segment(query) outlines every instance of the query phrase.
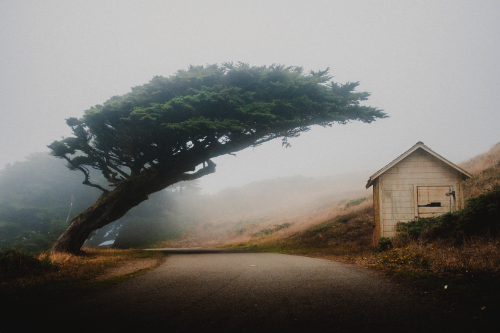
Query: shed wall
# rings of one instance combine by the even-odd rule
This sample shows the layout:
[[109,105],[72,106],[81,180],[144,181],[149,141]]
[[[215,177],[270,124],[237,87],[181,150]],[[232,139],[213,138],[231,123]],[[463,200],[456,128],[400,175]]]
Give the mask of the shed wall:
[[374,215],[374,226],[373,235],[374,241],[373,239],[374,244],[372,245],[376,246],[379,237],[380,237],[381,233],[380,212],[380,200],[379,181],[380,180],[376,179],[373,185],[373,193]]
[[[461,177],[461,173],[422,149],[418,149],[378,177],[377,183],[380,194],[380,212],[374,214],[379,215],[380,231],[377,237],[391,237],[395,235],[395,227],[398,222],[406,222],[415,219],[418,215],[417,190],[418,186],[448,186],[453,185],[456,193],[455,198],[455,210],[461,209],[463,206],[461,189],[460,185]],[[374,188],[374,200],[375,198],[375,186]]]

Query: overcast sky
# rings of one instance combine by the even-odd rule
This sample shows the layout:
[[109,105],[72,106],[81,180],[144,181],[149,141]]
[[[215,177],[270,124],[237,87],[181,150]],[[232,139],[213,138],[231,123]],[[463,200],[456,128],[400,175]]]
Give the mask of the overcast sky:
[[497,106],[500,93],[500,0],[451,1],[374,1],[295,1],[291,0],[273,1],[169,1],[104,1],[45,1],[1,0],[0,7],[0,168],[34,152],[47,151],[46,145],[71,133],[64,120],[69,117],[79,117],[92,105],[101,104],[112,96],[129,92],[131,87],[146,83],[155,75],[169,76],[188,66],[240,61],[255,65],[285,64],[315,70],[330,68],[335,82],[360,81],[358,89],[373,94],[366,104],[385,110],[391,117],[369,124],[353,123],[325,128],[316,128],[290,141],[292,148],[282,148],[280,140],[213,160],[218,164],[217,173],[201,179],[201,185],[208,194],[229,186],[239,186],[255,180],[293,175],[318,176],[367,170],[366,178],[420,140],[445,158],[457,163],[487,150],[500,140],[500,113]]

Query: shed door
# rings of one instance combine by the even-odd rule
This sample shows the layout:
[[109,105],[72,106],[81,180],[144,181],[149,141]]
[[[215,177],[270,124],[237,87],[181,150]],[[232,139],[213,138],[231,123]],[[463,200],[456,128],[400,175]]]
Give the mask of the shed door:
[[420,186],[417,188],[418,192],[418,217],[429,217],[441,215],[448,212],[452,211],[451,195],[446,196],[450,191],[450,186]]

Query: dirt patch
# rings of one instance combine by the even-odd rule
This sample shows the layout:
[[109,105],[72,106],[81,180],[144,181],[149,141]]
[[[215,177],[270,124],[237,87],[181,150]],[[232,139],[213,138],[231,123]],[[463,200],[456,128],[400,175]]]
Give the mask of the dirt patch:
[[102,281],[111,278],[132,273],[139,270],[156,267],[164,261],[164,258],[157,259],[149,258],[139,258],[135,259],[126,259],[120,262],[119,266],[110,268],[105,271],[105,273],[95,278],[95,281]]

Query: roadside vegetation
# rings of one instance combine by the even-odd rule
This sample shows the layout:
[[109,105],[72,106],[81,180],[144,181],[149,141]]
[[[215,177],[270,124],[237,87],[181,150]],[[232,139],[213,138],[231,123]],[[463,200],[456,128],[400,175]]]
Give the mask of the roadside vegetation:
[[159,264],[165,256],[160,251],[98,249],[84,248],[80,255],[60,254],[51,254],[47,252],[32,254],[17,250],[8,250],[0,252],[0,297],[7,299],[20,301],[27,299],[68,297],[91,290],[98,289],[118,282],[141,273],[144,269],[127,274],[105,279],[101,279],[109,270],[134,260],[153,259]]

